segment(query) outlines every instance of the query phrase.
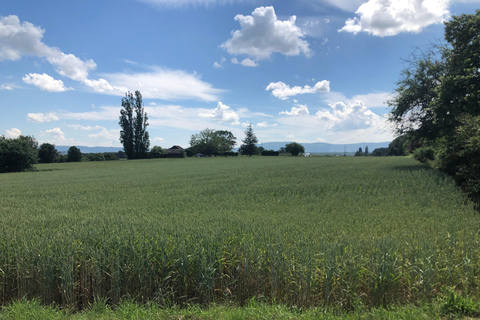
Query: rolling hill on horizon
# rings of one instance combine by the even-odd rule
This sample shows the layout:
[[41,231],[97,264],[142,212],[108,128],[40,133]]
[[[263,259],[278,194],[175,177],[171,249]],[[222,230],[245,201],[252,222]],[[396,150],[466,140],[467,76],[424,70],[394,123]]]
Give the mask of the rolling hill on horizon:
[[[311,153],[342,153],[346,152],[349,153],[356,152],[361,147],[363,150],[367,145],[370,151],[370,152],[377,148],[385,148],[389,146],[390,142],[378,142],[374,143],[370,142],[366,142],[350,144],[331,144],[322,142],[310,143],[300,143],[305,147],[305,151]],[[81,151],[83,153],[95,153],[114,152],[123,151],[123,147],[105,147],[97,146],[99,147],[77,146]],[[282,147],[291,142],[287,141],[288,142],[267,142],[257,145],[262,146],[267,150],[278,150]],[[59,152],[66,153],[71,146],[56,146],[56,148]]]

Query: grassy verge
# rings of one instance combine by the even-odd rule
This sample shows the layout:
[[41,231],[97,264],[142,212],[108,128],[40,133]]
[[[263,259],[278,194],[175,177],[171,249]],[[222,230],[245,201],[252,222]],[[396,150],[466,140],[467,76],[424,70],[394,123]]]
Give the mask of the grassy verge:
[[368,319],[372,320],[381,319],[417,320],[422,319],[441,319],[445,317],[438,308],[432,305],[428,305],[421,307],[412,306],[394,307],[388,310],[384,309],[376,309],[368,311],[360,311],[345,313],[341,310],[323,309],[313,309],[303,310],[281,306],[271,306],[263,304],[250,304],[244,307],[220,306],[211,306],[207,308],[200,308],[196,306],[181,309],[173,308],[160,308],[154,305],[146,306],[141,306],[131,302],[124,302],[114,309],[101,302],[94,303],[86,310],[80,313],[74,313],[52,307],[46,307],[35,301],[15,303],[3,309],[0,313],[0,320],[28,320],[32,319],[41,320],[87,320],[91,319],[108,320],[116,319],[121,320],[134,319],[139,320],[143,319],[194,320],[207,320],[212,319],[235,320],[246,319],[279,320],[283,319],[288,320],[314,320],[323,319],[327,320]]

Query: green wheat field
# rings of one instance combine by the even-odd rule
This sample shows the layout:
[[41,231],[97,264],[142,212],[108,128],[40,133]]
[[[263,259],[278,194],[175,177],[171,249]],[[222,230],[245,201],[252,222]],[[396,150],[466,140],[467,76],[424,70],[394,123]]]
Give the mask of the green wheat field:
[[81,310],[99,298],[115,306],[125,300],[169,306],[223,304],[245,305],[254,299],[261,302],[305,308],[329,306],[350,310],[360,307],[372,308],[430,301],[445,287],[452,287],[475,297],[479,296],[480,255],[479,236],[480,216],[473,206],[448,177],[405,157],[374,158],[356,157],[240,157],[230,158],[170,159],[52,164],[37,165],[37,172],[0,174],[0,305],[23,299],[38,299],[43,303]]

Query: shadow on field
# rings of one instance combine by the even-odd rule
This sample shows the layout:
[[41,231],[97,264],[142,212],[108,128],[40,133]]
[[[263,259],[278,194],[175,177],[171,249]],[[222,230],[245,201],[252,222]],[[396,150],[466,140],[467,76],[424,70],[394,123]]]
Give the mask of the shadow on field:
[[399,171],[406,171],[410,172],[417,171],[426,171],[435,170],[429,166],[421,164],[417,164],[419,165],[405,165],[395,166],[387,168],[388,170]]
[[43,172],[58,171],[62,171],[66,169],[60,169],[56,168],[54,169],[39,169],[32,171],[35,172]]

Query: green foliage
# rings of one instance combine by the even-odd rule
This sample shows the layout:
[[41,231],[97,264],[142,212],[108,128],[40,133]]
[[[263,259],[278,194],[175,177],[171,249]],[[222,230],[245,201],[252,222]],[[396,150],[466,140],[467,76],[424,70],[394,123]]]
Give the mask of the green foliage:
[[408,139],[406,134],[401,136],[399,136],[392,141],[389,145],[389,154],[387,155],[396,156],[402,156],[406,154],[405,145]]
[[34,138],[30,136],[20,136],[17,138],[7,138],[3,136],[0,136],[0,173],[17,172],[32,170],[37,162],[38,154],[37,148],[38,144]]
[[437,143],[440,147],[437,164],[440,170],[454,176],[457,183],[459,185],[478,202],[480,203],[480,116],[474,117],[468,116],[464,116],[458,120],[460,123],[452,137],[442,139]]
[[403,72],[397,88],[397,94],[388,104],[393,108],[389,119],[397,125],[397,132],[408,136],[410,150],[424,148],[414,154],[423,161],[427,160],[424,147],[434,146],[438,151],[438,168],[454,177],[458,184],[476,200],[480,202],[480,182],[478,133],[480,112],[480,83],[479,79],[480,61],[480,9],[475,14],[455,16],[445,23],[445,35],[446,45],[437,47],[429,53],[415,56],[411,65]]
[[38,150],[38,155],[39,163],[52,163],[57,161],[58,157],[58,152],[54,145],[48,143],[44,143],[42,144],[41,144]]
[[154,146],[150,151],[150,158],[165,158],[167,154],[167,150],[163,149],[159,146]]
[[124,98],[122,98],[122,109],[120,113],[120,119],[119,123],[121,128],[120,135],[120,141],[124,147],[124,150],[128,159],[140,159],[147,158],[150,143],[149,138],[149,134],[146,130],[148,123],[148,119],[147,114],[144,110],[141,93],[137,90],[134,96],[131,92],[127,92]]
[[113,152],[107,152],[103,153],[103,155],[106,161],[112,161],[119,160],[119,157],[118,159],[117,153]]
[[438,300],[440,301],[441,305],[441,310],[444,315],[449,315],[453,314],[461,316],[477,317],[480,316],[480,304],[478,301],[474,301],[471,297],[467,296],[463,296],[453,288],[445,288],[443,291],[442,296],[440,296]]
[[297,156],[300,154],[305,152],[305,148],[302,145],[295,142],[291,142],[293,143],[286,144],[285,147],[285,151],[293,156]]
[[70,162],[81,162],[83,158],[82,154],[80,149],[75,146],[71,146],[68,151],[67,156],[67,161]]
[[106,161],[106,159],[103,153],[90,153],[92,154],[87,154],[88,160],[89,161]]
[[244,143],[240,146],[239,151],[242,155],[246,155],[251,156],[256,154],[259,153],[258,147],[255,145],[258,143],[258,139],[254,133],[252,124],[250,124],[245,131],[245,136],[244,140],[241,141]]
[[335,307],[346,310],[421,303],[433,299],[443,286],[459,285],[465,294],[477,295],[480,284],[480,257],[478,250],[480,217],[450,178],[409,158],[399,157],[374,158],[332,157],[296,158],[292,157],[216,158],[207,159],[165,160],[160,167],[157,161],[120,161],[38,165],[35,173],[2,175],[0,187],[0,303],[36,297],[46,304],[53,303],[68,309],[88,306],[97,297],[116,305],[127,296],[138,302],[164,306],[214,303],[245,306],[252,298],[267,303],[295,306],[299,310],[310,307]]
[[370,155],[372,156],[379,157],[387,156],[389,154],[390,150],[389,148],[375,148]]
[[279,151],[269,150],[263,150],[261,153],[262,156],[279,156],[280,152]]
[[201,153],[205,155],[210,155],[214,154],[227,152],[231,152],[236,143],[236,138],[230,131],[222,130],[214,130],[206,128],[199,133],[191,136],[190,141],[190,149],[193,154]]
[[430,160],[434,160],[435,158],[435,152],[433,148],[429,147],[423,147],[416,149],[414,152],[414,158],[422,163],[426,163]]

